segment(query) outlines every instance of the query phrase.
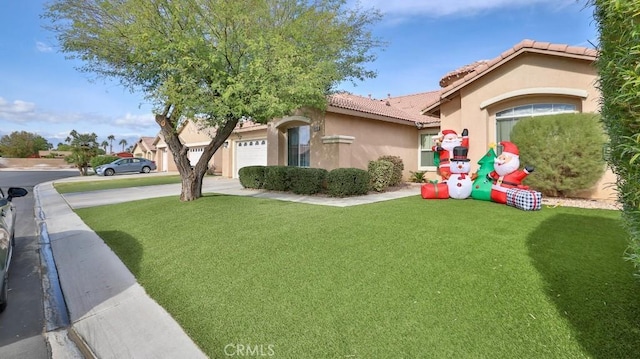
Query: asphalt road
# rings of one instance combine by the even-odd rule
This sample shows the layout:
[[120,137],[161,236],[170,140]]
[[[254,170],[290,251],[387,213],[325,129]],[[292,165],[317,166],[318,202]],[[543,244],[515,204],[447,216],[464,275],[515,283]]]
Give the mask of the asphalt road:
[[16,244],[13,255],[9,276],[9,300],[7,308],[4,313],[0,314],[0,358],[4,359],[23,358],[38,359],[51,357],[43,333],[44,327],[43,296],[37,227],[35,221],[33,187],[37,184],[61,178],[77,176],[78,171],[56,171],[52,170],[42,171],[13,171],[1,170],[0,175],[0,188],[6,191],[9,187],[22,187],[28,190],[29,194],[25,197],[13,199],[17,213],[15,238]]

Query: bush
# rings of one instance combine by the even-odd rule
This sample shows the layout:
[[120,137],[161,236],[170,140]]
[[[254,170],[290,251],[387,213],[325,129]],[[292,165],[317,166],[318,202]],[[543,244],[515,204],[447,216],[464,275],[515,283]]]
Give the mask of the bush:
[[383,160],[378,160],[376,161],[370,161],[368,165],[368,172],[371,180],[370,186],[373,190],[378,192],[382,192],[390,185],[392,178],[394,174],[394,164],[389,161]]
[[289,173],[292,169],[297,167],[277,166],[267,166],[265,169],[265,173],[264,188],[268,190],[275,191],[288,191],[291,189],[290,184],[290,178]]
[[368,191],[370,181],[370,177],[367,171],[361,169],[351,168],[338,168],[329,172],[327,176],[327,191],[330,196],[339,197],[344,197],[354,195],[365,195]]
[[571,196],[580,191],[588,189],[595,185],[602,176],[605,169],[603,155],[603,148],[605,141],[604,133],[599,121],[599,115],[574,113],[525,118],[518,121],[511,134],[511,141],[519,147],[521,165],[533,165],[536,171],[527,177],[526,184],[548,196]]
[[404,166],[402,159],[398,156],[382,156],[377,160],[383,160],[391,162],[393,165],[393,174],[390,181],[389,186],[396,186],[402,183]]
[[298,194],[310,195],[322,192],[325,184],[328,171],[324,169],[314,168],[305,168],[293,167],[289,169],[290,188],[292,192]]
[[239,177],[240,184],[245,188],[259,189],[263,188],[265,180],[265,166],[247,166],[239,169],[238,173]]
[[424,177],[426,171],[415,171],[417,172],[410,171],[411,175],[410,181],[414,183],[423,183],[426,181]]
[[92,158],[91,157],[90,164],[93,169],[94,169],[101,165],[107,164],[119,159],[121,157],[106,155],[99,155],[101,156],[96,156]]

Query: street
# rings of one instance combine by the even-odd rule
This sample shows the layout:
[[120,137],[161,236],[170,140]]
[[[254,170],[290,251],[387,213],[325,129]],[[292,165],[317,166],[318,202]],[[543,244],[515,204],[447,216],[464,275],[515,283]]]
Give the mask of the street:
[[78,176],[78,171],[12,171],[2,170],[0,174],[0,188],[6,191],[9,187],[23,187],[29,191],[29,195],[14,200],[17,216],[15,234],[15,246],[9,274],[9,300],[7,308],[0,316],[0,358],[29,358],[37,359],[51,357],[43,333],[44,328],[43,297],[40,260],[39,252],[40,248],[34,214],[34,204],[33,187],[39,183],[67,177]]

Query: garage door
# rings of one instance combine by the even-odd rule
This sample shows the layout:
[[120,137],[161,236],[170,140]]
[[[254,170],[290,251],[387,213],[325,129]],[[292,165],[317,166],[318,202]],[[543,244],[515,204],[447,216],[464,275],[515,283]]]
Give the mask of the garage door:
[[194,148],[189,148],[188,157],[190,161],[191,166],[195,166],[201,157],[203,153],[204,147],[192,147]]
[[236,141],[235,146],[235,153],[236,163],[234,175],[234,178],[237,178],[239,169],[243,167],[255,165],[267,165],[267,143],[266,139],[259,139],[257,140],[248,140]]

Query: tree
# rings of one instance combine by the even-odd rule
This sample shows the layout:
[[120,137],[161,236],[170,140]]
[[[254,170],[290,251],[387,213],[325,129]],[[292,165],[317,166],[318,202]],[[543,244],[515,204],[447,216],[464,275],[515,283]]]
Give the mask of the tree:
[[127,143],[126,139],[123,139],[119,141],[119,144],[122,145],[122,149],[123,153],[125,150],[125,146],[129,143]]
[[0,154],[5,157],[24,158],[38,154],[38,151],[43,150],[48,150],[51,145],[46,139],[39,135],[24,131],[15,131],[8,135],[5,135],[0,138]]
[[592,0],[588,2],[594,6],[594,16],[599,29],[599,56],[596,64],[599,74],[598,87],[601,93],[601,107],[602,120],[609,139],[606,154],[606,159],[613,172],[617,175],[618,200],[622,205],[623,217],[630,235],[630,247],[628,251],[628,257],[640,270],[640,61],[640,1],[616,1]]
[[[109,142],[109,153],[113,153],[113,149],[112,145],[114,140],[115,140],[115,136],[113,135],[109,135],[107,138]],[[106,147],[105,150],[106,152]]]
[[97,155],[98,148],[97,137],[96,133],[86,134],[81,134],[74,130],[72,130],[66,140],[71,147],[71,155],[64,157],[66,161],[75,165],[79,170],[81,175],[84,176],[88,175],[88,169],[91,159]]
[[107,148],[109,145],[109,141],[108,143],[105,139],[105,141],[102,141],[101,145],[100,143],[100,146],[104,151],[106,154]]
[[[348,7],[346,0],[255,0],[237,1],[215,0],[152,1],[144,0],[58,0],[48,4],[45,18],[50,20],[49,28],[55,33],[63,51],[73,58],[84,60],[80,70],[101,76],[117,78],[123,85],[134,91],[141,91],[154,106],[155,119],[172,154],[182,179],[181,201],[189,201],[200,197],[208,162],[233,131],[240,120],[247,118],[261,123],[290,114],[300,108],[325,109],[328,93],[345,80],[355,81],[375,76],[375,72],[365,69],[365,64],[376,58],[370,51],[383,44],[372,36],[369,27],[381,18],[378,11]],[[188,158],[188,150],[178,139],[178,129],[185,117],[216,130],[211,142],[205,147],[198,163],[193,168]]]

